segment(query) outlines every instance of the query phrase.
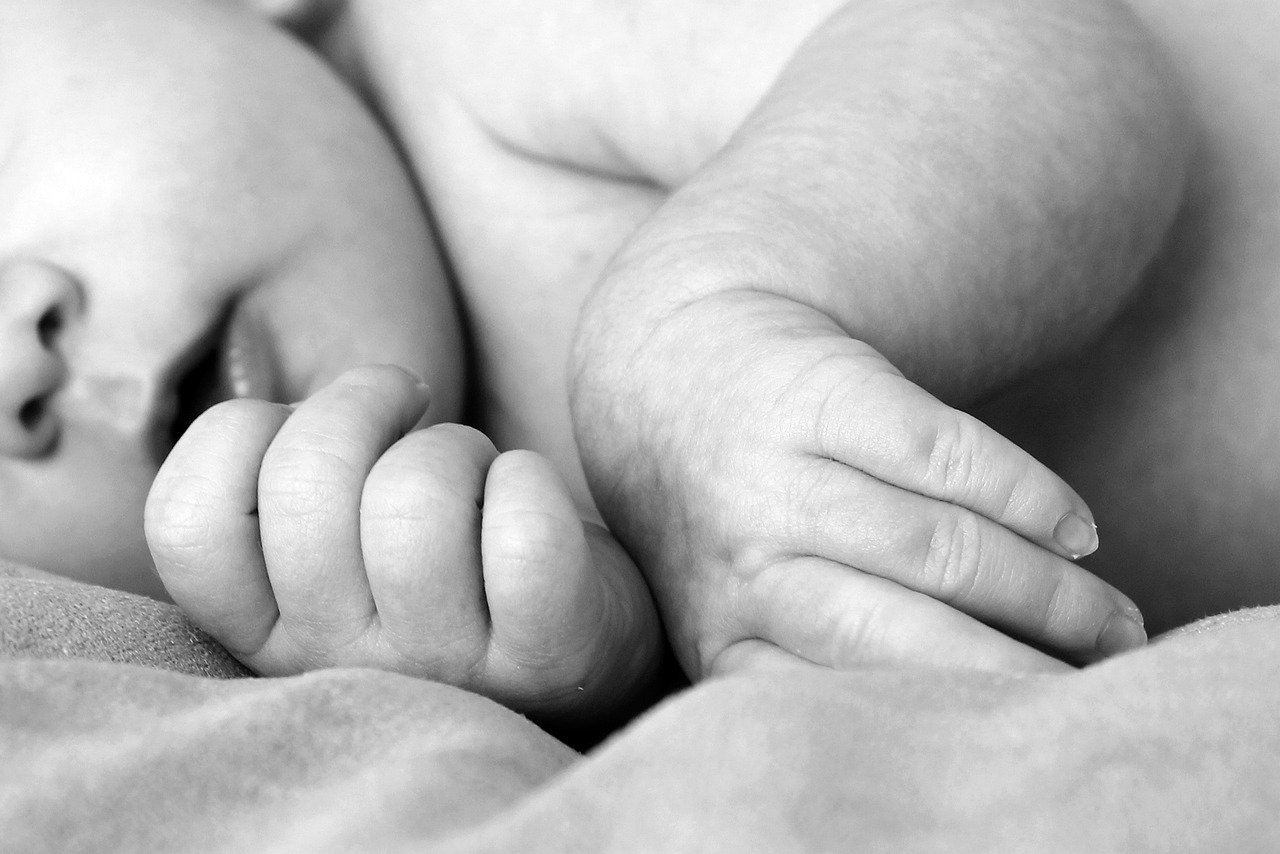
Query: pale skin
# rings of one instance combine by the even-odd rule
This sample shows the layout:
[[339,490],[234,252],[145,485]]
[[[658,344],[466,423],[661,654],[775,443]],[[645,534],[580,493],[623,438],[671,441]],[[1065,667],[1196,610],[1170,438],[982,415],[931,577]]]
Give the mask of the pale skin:
[[[181,407],[187,421],[200,407],[232,393],[226,371],[188,396],[177,393],[184,374],[209,351],[224,349],[223,324],[245,331],[271,353],[247,390],[288,402],[304,399],[351,367],[371,362],[396,363],[428,379],[440,417],[454,417],[461,408],[457,321],[434,255],[422,240],[426,226],[390,148],[345,90],[307,55],[255,20],[204,4],[180,3],[161,15],[156,3],[123,1],[107,7],[73,2],[3,3],[0,60],[0,183],[9,213],[0,225],[0,292],[4,296],[2,475],[8,512],[0,515],[0,541],[7,556],[54,572],[148,595],[164,596],[143,535],[142,508]],[[171,71],[159,78],[143,55],[166,59]],[[149,41],[174,48],[131,49]],[[307,309],[319,301],[331,309],[323,314]],[[109,23],[116,38],[101,37]]]
[[[4,115],[0,182],[9,212],[0,231],[0,316],[4,321],[0,474],[7,503],[0,525],[5,555],[76,578],[173,599],[258,673],[274,675],[343,664],[385,667],[470,687],[550,722],[569,722],[584,709],[605,718],[644,688],[659,654],[658,624],[635,567],[601,528],[581,522],[560,476],[534,452],[499,453],[481,433],[460,425],[463,364],[456,313],[411,184],[383,136],[357,101],[317,59],[271,26],[243,11],[200,1],[0,3],[0,115]],[[171,435],[210,403],[174,449]]]
[[[789,721],[798,737],[763,761],[754,745],[741,747],[744,767],[790,756],[806,780],[822,780],[823,803],[841,803],[815,824],[813,844],[893,849],[1052,850],[1268,850],[1274,846],[1280,733],[1276,715],[1280,609],[1269,607],[1206,619],[1101,665],[1040,679],[1006,680],[963,671],[861,669],[847,675],[767,669],[772,651],[745,644],[721,663],[739,675],[688,694],[690,706],[666,709],[671,732],[705,724],[710,732],[731,732],[744,714]],[[1280,245],[1280,53],[1280,8],[1267,0],[1132,0],[1132,6],[1156,38],[1185,95],[1194,147],[1188,190],[1174,230],[1139,294],[1097,348],[1067,361],[983,408],[984,415],[1041,455],[1091,499],[1105,544],[1086,564],[1134,595],[1154,634],[1211,613],[1280,601],[1280,545],[1276,451]],[[709,748],[702,763],[681,749],[668,759],[689,770],[690,791],[708,791],[704,776],[736,762],[725,754],[740,742],[703,736]],[[650,722],[652,738],[609,770],[635,777],[635,792],[658,792],[634,757],[661,750],[666,731]],[[780,811],[760,819],[759,831],[785,833],[793,813]],[[839,749],[813,733],[840,730]],[[849,767],[876,768],[883,775],[846,774]],[[776,690],[776,707],[762,709],[762,697]],[[634,814],[648,816],[650,803],[640,802]]]
[[[638,734],[634,752],[614,753],[610,781],[635,798],[634,841],[654,832],[653,809],[667,807],[671,786],[653,786],[653,767],[688,770],[688,793],[706,796],[707,780],[726,767],[760,768],[760,747],[729,736],[747,715],[787,721],[790,738],[767,760],[795,764],[825,799],[847,805],[824,816],[817,844],[997,848],[1208,849],[1229,844],[1265,849],[1274,843],[1278,732],[1275,713],[1276,608],[1208,625],[1085,670],[1035,679],[1006,679],[959,669],[853,667],[850,674],[773,669],[777,648],[755,643],[737,644],[715,662],[737,677],[707,683],[664,711]],[[1157,631],[1210,611],[1277,599],[1274,457],[1276,329],[1276,186],[1280,186],[1280,71],[1275,65],[1280,23],[1269,0],[1134,0],[1190,99],[1195,152],[1190,188],[1168,251],[1102,352],[1052,380],[1072,386],[1071,407],[1054,403],[1052,384],[1032,393],[1071,417],[1063,423],[1004,415],[999,423],[1030,444],[1044,429],[1057,439],[1033,444],[1083,488],[1100,514],[1105,544],[1090,565],[1133,592]],[[751,845],[789,829],[795,813],[764,811],[742,836]],[[694,731],[701,755],[667,734]],[[885,775],[847,774],[849,767],[881,768]],[[834,732],[844,753],[816,734]],[[744,827],[739,823],[720,829],[730,839]],[[1123,343],[1135,328],[1143,335],[1129,346]],[[1122,556],[1108,558],[1114,536]]]
[[[1089,335],[1119,304],[1157,243],[1179,197],[1184,149],[1162,70],[1125,12],[1106,3],[1028,13],[998,2],[968,13],[949,3],[720,7],[696,4],[675,17],[639,4],[626,16],[586,2],[553,5],[359,2],[268,5],[306,30],[390,120],[435,211],[477,340],[483,426],[499,443],[535,447],[568,473],[579,471],[579,445],[602,512],[647,573],[684,668],[697,678],[734,644],[758,638],[825,666],[908,660],[1020,670],[1062,666],[1004,633],[1013,632],[1081,661],[1143,641],[1132,604],[1069,561],[1096,546],[1086,503],[1050,471],[988,429],[919,389],[918,383],[955,402],[969,400]],[[1009,172],[1009,151],[1054,151],[1053,169]],[[878,92],[899,111],[883,116],[848,92]],[[1020,70],[985,90],[992,56]],[[939,105],[972,86],[987,94],[947,113]],[[1020,113],[1022,104],[1061,103],[1047,115]],[[560,372],[572,353],[572,402]],[[867,230],[832,231],[831,222],[869,223]],[[989,132],[982,145],[947,146]],[[1014,190],[991,196],[997,176]]]
[[[1161,148],[1172,121],[1152,62],[1137,49],[1129,89],[1099,100],[1093,63],[1122,62],[1142,44],[1128,21],[1101,6],[1041,21],[997,4],[974,18],[926,3],[927,43],[901,53],[899,8],[845,10],[818,27],[831,8],[817,4],[706,72],[707,87],[671,91],[676,78],[658,62],[651,78],[610,80],[599,100],[573,89],[589,78],[552,65],[536,39],[493,42],[490,15],[518,24],[517,8],[471,6],[467,19],[428,4],[368,4],[343,8],[326,35],[336,56],[392,117],[449,242],[475,336],[483,434],[455,425],[417,426],[449,419],[461,397],[446,298],[424,306],[398,284],[380,284],[322,329],[346,346],[340,358],[309,366],[316,343],[294,331],[269,399],[222,402],[197,420],[170,455],[147,499],[146,539],[169,594],[246,663],[266,674],[353,663],[452,681],[540,715],[605,714],[645,685],[658,651],[658,626],[635,566],[611,538],[578,516],[593,512],[574,445],[564,371],[583,301],[614,249],[626,243],[592,302],[576,356],[579,424],[596,479],[608,468],[601,430],[629,443],[636,425],[655,428],[659,443],[625,452],[669,468],[680,513],[706,501],[702,515],[659,521],[648,498],[618,516],[617,497],[633,487],[665,501],[664,484],[634,482],[597,493],[634,552],[645,560],[686,670],[698,677],[737,643],[759,639],[825,666],[901,660],[1019,670],[1060,669],[1062,663],[1008,636],[1005,629],[1080,661],[1131,647],[1144,640],[1132,603],[1069,560],[1096,547],[1087,506],[1067,485],[1016,447],[905,379],[875,347],[945,394],[960,400],[1046,357],[1096,326],[1116,306],[1157,238],[1180,181],[1177,139]],[[1029,222],[1040,222],[1036,199],[1092,176],[1095,188],[1122,174],[1131,180],[1123,206],[1102,192],[1071,196],[1055,211],[1070,232],[1082,220],[1141,221],[1118,252],[1099,238],[1058,254],[1012,241],[982,255],[1003,278],[959,251],[934,276],[993,280],[991,289],[942,287],[937,318],[880,341],[870,327],[894,329],[895,299],[872,291],[853,299],[823,237],[819,212],[777,205],[773,140],[804,152],[811,121],[850,145],[860,136],[836,83],[854,72],[891,88],[876,66],[850,69],[835,61],[850,46],[892,45],[896,62],[915,59],[920,80],[953,81],[958,68],[931,65],[938,48],[1013,39],[1010,67],[1041,67],[1041,38],[1080,33],[1066,64],[1032,85],[1088,90],[1098,136],[1060,153],[1059,126],[1009,145],[1044,144],[1064,158],[1065,185],[1024,175]],[[268,212],[253,231],[275,242],[249,245],[247,273],[218,269],[186,287],[221,298],[261,273],[299,266],[326,287],[381,278],[367,269],[325,270],[327,240],[302,243]],[[673,363],[619,379],[618,411],[591,414],[610,373],[685,324],[703,349],[678,348]],[[192,20],[231,28],[242,67],[287,47],[199,3]],[[990,359],[976,355],[1009,331],[991,306],[1019,300],[1042,324]],[[487,72],[478,44],[506,62],[523,44],[536,93],[567,96],[553,104],[525,100],[528,78]],[[266,304],[262,323],[314,322],[315,285],[291,284],[300,298]],[[854,190],[885,148],[884,140],[828,171],[833,187]],[[403,269],[429,293],[443,293],[424,229]],[[631,111],[595,116],[591,109],[634,103],[657,82],[670,112],[628,125]],[[387,236],[345,219],[357,263],[380,258]],[[93,299],[95,253],[86,250],[78,265],[30,248],[43,269],[78,273]],[[572,8],[538,21],[552,45],[566,44],[554,30],[576,14],[608,36],[615,20]],[[896,154],[939,170],[958,152],[905,145]],[[334,176],[349,168],[328,149],[333,133],[323,133],[312,170]],[[721,403],[700,425],[667,406],[674,399]],[[69,388],[54,384],[46,396],[70,437]],[[711,16],[667,22],[687,35],[732,22]],[[117,20],[152,20],[155,4],[122,1]],[[850,314],[880,303],[884,311],[857,340]],[[797,262],[797,278],[772,281],[770,251]],[[397,229],[417,223],[399,187]],[[833,217],[868,201],[836,192]],[[1134,145],[1114,145],[1117,127],[1148,133]],[[289,147],[297,141],[248,137],[243,147]],[[976,218],[980,240],[1013,227]],[[384,153],[366,171],[396,183]],[[171,354],[160,354],[157,385],[172,381]],[[18,530],[12,538],[28,548],[55,543]],[[795,228],[786,246],[770,243],[780,221]],[[750,119],[748,108],[780,73],[780,82]],[[151,474],[149,457],[130,469],[139,485]],[[761,363],[734,365],[735,354],[754,350]],[[68,372],[82,368],[66,334]],[[181,245],[170,260],[179,269],[193,250]],[[919,128],[887,126],[898,143]],[[629,289],[639,274],[647,281],[640,302]],[[445,404],[432,409],[418,375]],[[52,4],[24,23],[74,7]],[[662,29],[648,35],[663,44],[680,42]],[[764,496],[761,505],[743,507],[736,496]],[[19,387],[15,413],[35,394]],[[129,523],[127,500],[110,515]],[[341,99],[321,86],[317,104]],[[390,307],[377,322],[362,308]]]
[[419,425],[430,409],[430,391],[420,379],[392,365],[352,369],[295,407],[244,399],[217,405],[197,419],[164,462],[147,503],[147,532],[158,570],[173,598],[258,674],[281,675],[332,666],[370,666],[446,681],[484,694],[551,724],[563,725],[610,719],[647,687],[659,657],[657,625],[638,575],[616,542],[599,526],[581,522],[561,479],[543,457],[528,451],[498,452],[482,433],[457,423]]
[[[1276,608],[1241,615],[1241,622],[1204,625],[1095,667],[1045,678],[1009,679],[958,669],[852,667],[848,674],[789,668],[770,644],[739,643],[715,660],[732,678],[705,682],[634,731],[633,749],[613,753],[609,781],[635,800],[632,842],[663,831],[650,817],[680,798],[720,792],[706,783],[725,769],[792,763],[825,802],[847,805],[822,815],[815,844],[936,847],[1157,850],[1234,846],[1264,850],[1275,842],[1276,757],[1280,742],[1275,713]],[[1134,0],[1189,98],[1195,150],[1190,189],[1170,246],[1120,326],[1108,332],[1105,350],[1054,378],[1074,388],[1069,404],[1054,403],[1052,384],[1035,392],[1065,423],[1002,415],[1001,423],[1079,482],[1103,522],[1103,547],[1088,564],[1134,593],[1156,631],[1209,611],[1277,600],[1274,433],[1280,410],[1274,405],[1277,252],[1274,187],[1280,186],[1280,71],[1275,65],[1280,23],[1269,0]],[[717,828],[726,838],[764,845],[793,826],[794,812],[763,810],[755,821]],[[781,747],[762,759],[759,745],[732,737],[746,718],[787,721]],[[687,770],[687,788],[654,785],[654,767]],[[877,768],[883,775],[848,774],[849,767]],[[556,815],[530,832],[563,826]],[[693,731],[696,752],[675,735]],[[1143,334],[1127,346],[1125,329]],[[1116,539],[1120,558],[1107,556]]]

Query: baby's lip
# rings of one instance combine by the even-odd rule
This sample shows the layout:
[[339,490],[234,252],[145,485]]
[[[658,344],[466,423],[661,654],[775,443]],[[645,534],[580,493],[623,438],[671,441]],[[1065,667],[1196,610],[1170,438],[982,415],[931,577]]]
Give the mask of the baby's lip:
[[198,337],[174,365],[167,384],[169,391],[159,416],[156,439],[159,459],[163,459],[179,437],[201,413],[220,402],[236,398],[256,398],[277,401],[281,398],[278,362],[269,328],[239,301],[234,301],[212,323],[209,329]]
[[224,327],[223,339],[218,354],[218,387],[223,399],[250,398],[278,401],[281,393],[277,359],[269,328],[257,317],[249,312],[242,303],[236,303]]

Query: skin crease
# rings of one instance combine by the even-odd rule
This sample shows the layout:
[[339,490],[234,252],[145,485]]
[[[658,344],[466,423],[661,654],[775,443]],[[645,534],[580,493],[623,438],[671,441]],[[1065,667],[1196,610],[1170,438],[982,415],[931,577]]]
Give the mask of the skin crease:
[[[353,365],[382,362],[407,366],[433,387],[432,420],[452,420],[460,412],[462,370],[457,319],[419,207],[395,155],[357,102],[311,54],[252,16],[213,4],[171,3],[157,16],[157,0],[122,3],[0,3],[0,194],[7,206],[0,228],[0,318],[10,329],[7,371],[0,379],[9,444],[0,463],[0,496],[11,511],[0,515],[0,539],[9,558],[121,589],[164,597],[143,538],[142,507],[158,465],[155,430],[176,374],[175,364],[218,320],[231,302],[264,329],[278,363],[281,401],[299,400]],[[42,401],[42,429],[58,440],[44,451],[14,445],[20,408],[34,398]],[[46,345],[36,344],[35,323],[55,303],[61,319]]]

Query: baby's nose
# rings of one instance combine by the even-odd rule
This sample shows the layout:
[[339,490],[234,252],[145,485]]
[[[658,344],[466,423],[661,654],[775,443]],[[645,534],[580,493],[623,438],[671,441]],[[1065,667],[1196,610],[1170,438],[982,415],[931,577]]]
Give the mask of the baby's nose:
[[37,261],[23,259],[0,264],[0,454],[11,456],[35,456],[46,452],[57,439],[59,423],[49,401],[66,380],[67,367],[59,346],[60,335],[69,318],[81,309],[81,292],[76,280],[59,268]]

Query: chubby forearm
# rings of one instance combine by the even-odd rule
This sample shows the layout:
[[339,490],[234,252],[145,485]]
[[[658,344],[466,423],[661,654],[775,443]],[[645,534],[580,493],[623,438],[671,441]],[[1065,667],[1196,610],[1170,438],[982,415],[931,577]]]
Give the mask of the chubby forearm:
[[[1140,30],[1112,5],[881,1],[843,5],[805,40],[731,139],[668,198],[620,249],[584,307],[572,356],[571,405],[585,471],[602,514],[648,575],[682,663],[697,678],[734,642],[761,637],[811,660],[840,668],[885,656],[882,641],[904,623],[885,602],[864,621],[855,614],[873,593],[853,590],[871,576],[894,583],[878,591],[918,616],[938,601],[1000,630],[1068,651],[1112,652],[1141,640],[1132,605],[1069,562],[1097,546],[1084,501],[1021,451],[955,409],[1089,337],[1120,304],[1159,242],[1179,199],[1184,155],[1176,109]],[[1063,613],[1083,635],[1067,642],[1045,626]],[[923,630],[892,649],[921,649]],[[1025,598],[1014,592],[1042,586],[1045,595]],[[1002,669],[1007,649],[984,660]],[[1020,522],[1005,515],[1010,508],[1032,513]],[[972,647],[935,642],[928,650]]]
[[1180,199],[1187,145],[1168,75],[1133,20],[1115,3],[1029,4],[1008,0],[979,2],[877,0],[846,4],[810,35],[726,146],[691,177],[629,242],[604,278],[581,326],[579,363],[591,360],[599,346],[640,348],[651,329],[690,302],[731,289],[781,294],[826,317],[847,335],[871,344],[914,380],[949,402],[963,402],[1083,341],[1115,312],[1154,253]]

